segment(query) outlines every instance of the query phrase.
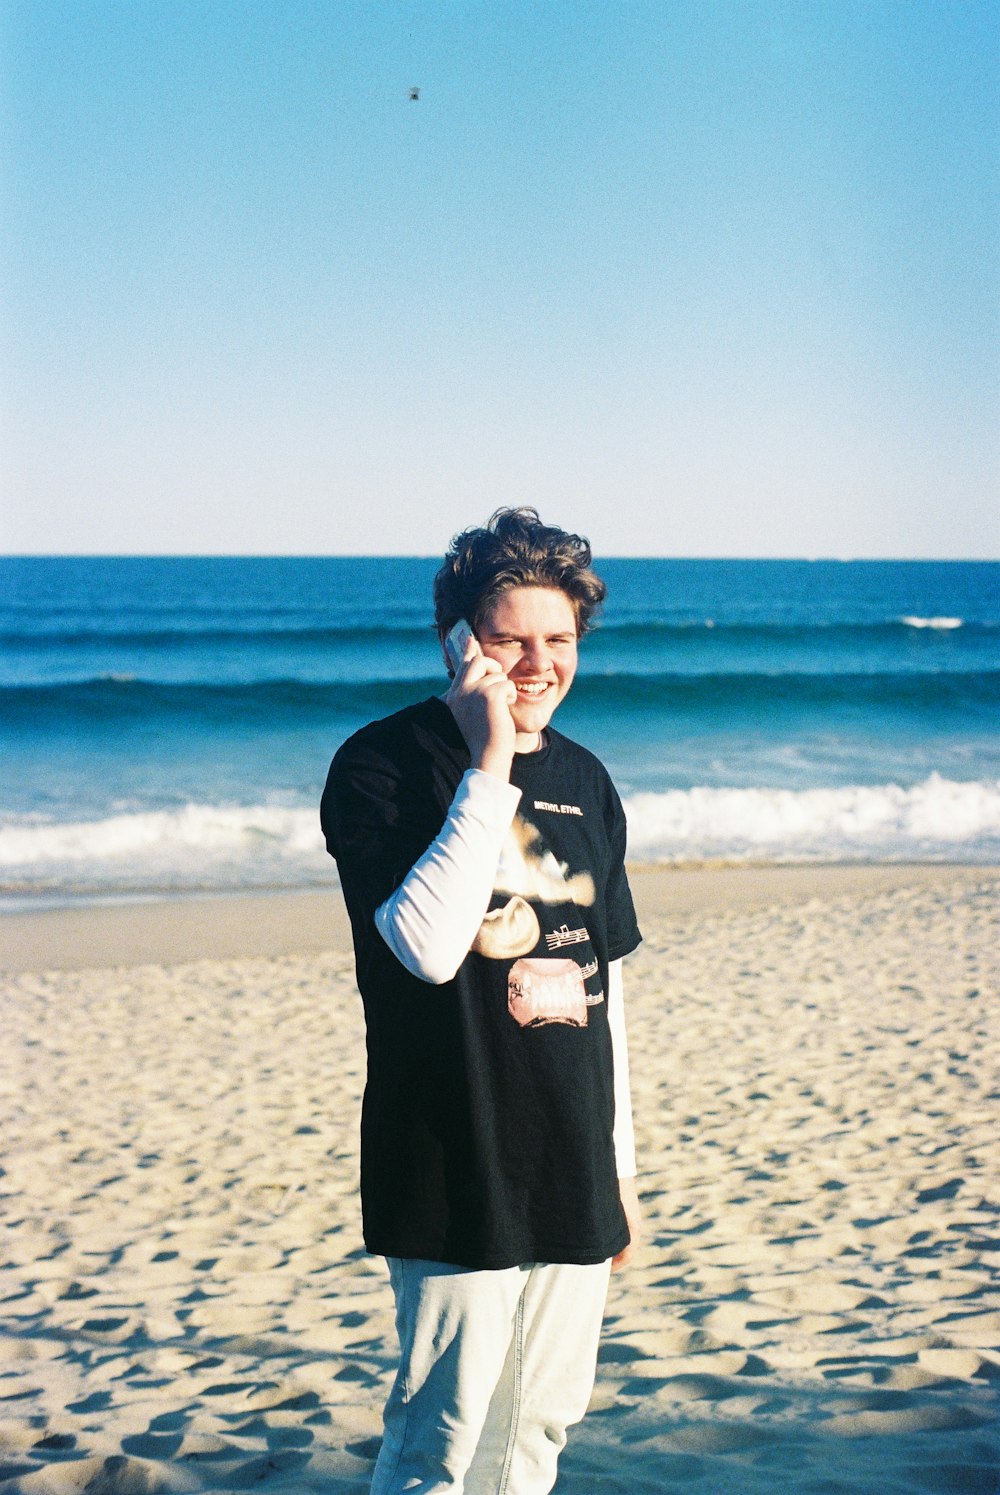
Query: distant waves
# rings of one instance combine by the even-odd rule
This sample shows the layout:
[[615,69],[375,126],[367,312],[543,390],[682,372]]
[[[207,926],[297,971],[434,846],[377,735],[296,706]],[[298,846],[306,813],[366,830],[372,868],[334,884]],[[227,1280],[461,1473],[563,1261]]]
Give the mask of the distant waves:
[[[254,619],[243,626],[229,622],[208,622],[176,626],[123,624],[113,619],[99,625],[92,620],[54,623],[44,619],[23,618],[19,627],[0,628],[0,647],[7,649],[43,650],[111,645],[128,649],[169,651],[218,645],[265,650],[271,645],[318,646],[335,649],[360,649],[388,644],[400,651],[438,647],[431,621],[354,625],[323,625]],[[674,620],[653,618],[637,621],[601,619],[589,637],[587,650],[627,650],[653,640],[660,646],[675,640],[686,648],[701,631],[715,635],[707,642],[714,648],[724,647],[724,640],[757,642],[774,641],[782,645],[811,644],[822,648],[879,642],[896,643],[910,631],[952,632],[965,627],[969,634],[997,635],[997,624],[954,616],[906,615],[866,621],[737,621],[708,616]]]
[[[580,671],[571,697],[576,711],[649,710],[675,718],[677,713],[711,713],[716,727],[720,727],[719,712],[752,712],[762,708],[822,713],[848,705],[869,707],[873,711],[909,707],[922,713],[979,711],[1000,706],[1000,670],[949,669],[872,672],[837,671],[692,673],[688,671],[599,674]],[[446,683],[440,675],[414,679],[370,679],[317,682],[292,678],[237,682],[165,682],[113,674],[77,681],[0,687],[0,712],[8,726],[54,725],[63,717],[69,725],[92,716],[104,723],[114,719],[188,718],[191,723],[246,714],[287,715],[289,727],[301,723],[303,714],[357,718],[359,724],[374,712],[396,710],[408,703],[440,692]]]

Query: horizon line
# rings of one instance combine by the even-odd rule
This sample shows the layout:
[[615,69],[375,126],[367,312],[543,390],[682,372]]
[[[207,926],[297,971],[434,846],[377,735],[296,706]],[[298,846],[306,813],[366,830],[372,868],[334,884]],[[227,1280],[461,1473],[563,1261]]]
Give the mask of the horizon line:
[[[348,559],[369,560],[442,560],[441,552],[386,552],[364,551],[329,552],[122,551],[75,550],[62,552],[42,551],[0,551],[0,560],[264,560],[285,560],[318,561]],[[598,565],[605,560],[725,562],[754,562],[805,564],[972,564],[995,565],[1000,563],[1000,556],[868,555],[762,555],[629,553],[614,551],[601,551],[594,561]]]

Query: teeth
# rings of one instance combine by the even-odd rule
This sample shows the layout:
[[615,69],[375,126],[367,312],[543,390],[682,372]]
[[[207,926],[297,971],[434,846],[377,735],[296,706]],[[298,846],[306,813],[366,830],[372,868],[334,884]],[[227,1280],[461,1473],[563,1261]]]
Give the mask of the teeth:
[[527,684],[517,684],[516,687],[519,693],[537,695],[543,693],[548,687],[547,683],[531,683]]

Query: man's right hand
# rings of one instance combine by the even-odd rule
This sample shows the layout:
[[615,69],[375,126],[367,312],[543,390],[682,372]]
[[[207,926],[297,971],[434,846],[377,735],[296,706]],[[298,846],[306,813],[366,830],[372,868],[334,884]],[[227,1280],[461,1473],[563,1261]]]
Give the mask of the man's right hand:
[[485,655],[474,636],[467,641],[464,658],[443,698],[454,716],[469,748],[473,767],[508,781],[515,748],[515,727],[509,708],[516,700],[516,690],[497,662]]

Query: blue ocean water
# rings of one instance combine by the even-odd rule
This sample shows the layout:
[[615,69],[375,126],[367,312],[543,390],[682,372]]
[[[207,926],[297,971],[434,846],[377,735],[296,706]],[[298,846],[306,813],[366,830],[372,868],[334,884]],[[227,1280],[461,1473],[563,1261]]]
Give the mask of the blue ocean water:
[[[336,745],[361,724],[445,687],[429,600],[435,560],[391,558],[0,558],[0,738],[6,769],[0,789],[0,890],[8,907],[28,901],[260,886],[311,886],[335,880],[318,833],[316,805]],[[580,673],[556,725],[595,749],[609,766],[630,811],[630,855],[648,860],[833,858],[997,860],[1000,851],[1000,566],[994,563],[611,560],[600,566],[610,591],[601,624],[582,644]]]

